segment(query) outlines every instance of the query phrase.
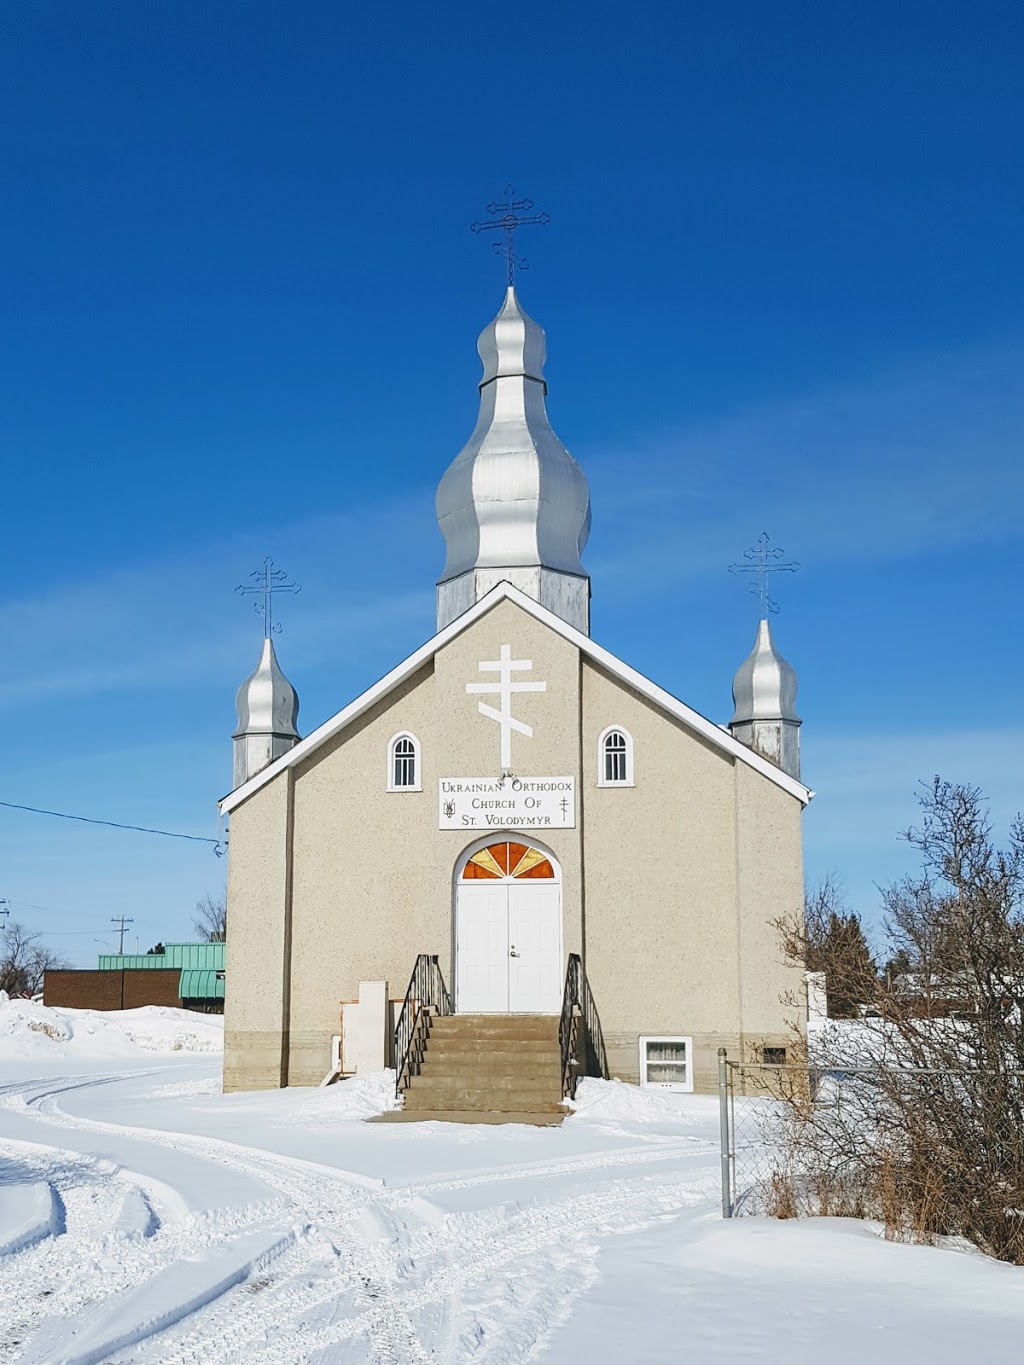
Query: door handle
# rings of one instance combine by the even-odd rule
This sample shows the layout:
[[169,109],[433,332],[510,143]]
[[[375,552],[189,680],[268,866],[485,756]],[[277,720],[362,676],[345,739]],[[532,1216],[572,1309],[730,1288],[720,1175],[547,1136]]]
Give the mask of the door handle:
[[511,958],[512,957],[516,958],[520,957],[520,953],[516,951],[514,947],[512,947],[509,954]]

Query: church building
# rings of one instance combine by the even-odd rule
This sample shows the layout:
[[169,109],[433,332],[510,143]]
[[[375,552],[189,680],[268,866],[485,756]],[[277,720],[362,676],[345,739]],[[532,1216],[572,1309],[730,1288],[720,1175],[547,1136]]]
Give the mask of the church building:
[[[727,728],[708,719],[590,638],[590,579],[581,559],[592,521],[587,479],[547,420],[544,331],[524,312],[511,285],[498,314],[478,340],[483,369],[477,427],[440,481],[435,509],[448,554],[437,587],[437,633],[302,739],[296,697],[267,638],[258,668],[239,691],[233,791],[220,804],[230,823],[224,1086],[230,1090],[318,1084],[330,1070],[342,1003],[358,999],[361,983],[385,983],[392,1002],[388,1046],[409,1109],[433,1073],[443,1102],[424,1101],[424,1118],[455,1110],[551,1112],[581,1073],[600,1072],[629,1082],[712,1090],[720,1045],[739,1060],[781,1059],[803,974],[784,963],[773,921],[802,908],[801,816],[812,794],[801,781],[795,674],[776,649],[766,616],[733,685],[735,712]],[[503,1085],[515,1102],[493,1098]]]

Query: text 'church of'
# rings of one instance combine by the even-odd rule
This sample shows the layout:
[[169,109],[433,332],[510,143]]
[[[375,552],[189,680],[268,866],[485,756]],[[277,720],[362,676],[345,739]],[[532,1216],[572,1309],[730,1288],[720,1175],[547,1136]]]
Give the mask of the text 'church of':
[[386,983],[386,1059],[399,1067],[408,1110],[419,1096],[423,1117],[481,1112],[550,1115],[584,1071],[698,1091],[713,1087],[718,1047],[751,1061],[785,1045],[800,972],[784,963],[772,921],[801,910],[803,893],[801,815],[812,793],[801,783],[795,673],[775,649],[767,619],[734,682],[735,713],[728,729],[711,722],[589,638],[591,582],[580,560],[590,527],[588,480],[550,426],[546,412],[545,337],[510,287],[500,311],[478,340],[483,367],[477,428],[440,482],[436,509],[448,556],[437,589],[437,634],[303,739],[296,730],[297,699],[266,639],[260,666],[239,692],[233,790],[220,807],[230,818],[225,1089],[317,1084],[330,1070],[342,1003],[358,999],[361,983]]

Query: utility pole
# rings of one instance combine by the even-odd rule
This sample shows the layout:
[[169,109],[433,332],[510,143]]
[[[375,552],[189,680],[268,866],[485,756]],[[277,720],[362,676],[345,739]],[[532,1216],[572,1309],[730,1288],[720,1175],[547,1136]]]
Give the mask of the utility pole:
[[111,923],[118,927],[119,936],[119,947],[118,951],[119,955],[123,955],[124,936],[126,931],[126,926],[134,922],[132,918],[123,916],[119,917],[111,917]]
[[8,907],[8,902],[6,898],[0,898],[0,916],[4,916],[7,917],[7,923],[9,923],[9,917],[10,911]]

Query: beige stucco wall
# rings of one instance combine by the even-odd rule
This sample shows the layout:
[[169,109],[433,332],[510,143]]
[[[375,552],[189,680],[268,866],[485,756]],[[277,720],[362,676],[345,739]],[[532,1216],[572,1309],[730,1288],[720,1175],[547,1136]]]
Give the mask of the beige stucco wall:
[[[558,857],[563,874],[564,952],[582,952],[604,1027],[614,1073],[636,1080],[640,1032],[694,1035],[702,1082],[721,1042],[734,1054],[755,1034],[781,1039],[783,979],[762,921],[783,911],[801,880],[799,803],[761,776],[723,754],[588,661],[561,636],[506,599],[451,641],[419,673],[293,770],[291,886],[286,875],[288,776],[283,773],[232,813],[225,1081],[235,1086],[280,1084],[257,1039],[285,1035],[285,1082],[314,1085],[329,1068],[331,1034],[338,1032],[339,1001],[357,998],[359,981],[387,979],[392,997],[403,996],[417,952],[438,953],[448,987],[453,987],[452,877],[457,860],[481,832],[437,830],[437,778],[498,774],[499,726],[477,713],[478,697],[466,695],[466,682],[492,679],[477,664],[498,657],[502,643],[534,664],[530,679],[546,681],[546,692],[516,694],[514,714],[534,728],[534,738],[513,734],[512,769],[522,775],[577,775],[577,827],[533,837]],[[597,788],[597,737],[611,723],[626,725],[634,738],[637,785],[631,789]],[[411,730],[422,744],[422,792],[386,792],[387,742],[400,730]],[[290,1021],[281,1019],[284,995],[290,996]],[[283,928],[290,903],[291,939]],[[276,916],[276,939],[266,929]]]
[[[737,850],[740,921],[740,961],[751,965],[740,974],[743,1025],[748,1037],[786,1045],[786,1037],[778,1037],[779,995],[798,1000],[800,1008],[805,1009],[806,996],[803,969],[783,964],[779,934],[771,921],[803,912],[802,824],[800,804],[746,765],[735,764]],[[793,1019],[796,1007],[790,1002],[783,1011],[786,1020]]]
[[[438,953],[446,980],[452,988],[452,877],[457,859],[479,833],[437,830],[438,777],[493,775],[500,769],[498,725],[477,713],[477,698],[466,695],[466,682],[494,679],[478,671],[481,660],[497,659],[502,644],[514,641],[516,656],[533,660],[532,678],[547,681],[548,692],[516,696],[516,716],[535,727],[536,739],[513,735],[513,768],[523,772],[576,773],[579,765],[579,658],[577,650],[511,602],[503,602],[434,657],[434,662],[294,769],[294,824],[292,868],[291,1003],[286,1075],[290,1084],[315,1084],[329,1069],[331,1035],[338,1032],[339,1001],[357,998],[360,980],[387,980],[392,997],[403,996],[417,953]],[[563,864],[565,882],[564,933],[565,951],[580,951],[579,830],[562,830],[543,841]],[[416,734],[422,748],[422,792],[388,792],[386,755],[391,736],[404,729]],[[248,844],[236,841],[236,830],[246,826],[251,798],[232,814],[231,859],[248,861]],[[248,939],[250,918],[240,895],[234,898],[231,936]],[[233,972],[227,979],[227,994],[249,991]],[[283,774],[263,791],[283,785]]]
[[[800,803],[746,765],[732,759],[590,661],[583,660],[584,703],[585,893],[586,970],[601,1015],[611,1072],[629,1080],[639,1080],[639,1037],[645,1033],[693,1036],[698,1089],[713,1088],[717,1047],[750,1057],[761,1040],[785,1044],[787,1029],[782,997],[799,986],[799,972],[783,965],[768,919],[801,902]],[[611,724],[624,726],[634,738],[634,788],[600,788],[596,782],[598,736]]]
[[[448,930],[443,897],[438,894],[429,782],[434,752],[432,671],[429,667],[328,744],[296,772],[293,886],[292,1006],[288,1073],[291,1084],[314,1084],[328,1071],[330,1035],[339,1032],[339,1001],[357,999],[360,980],[387,980],[391,995],[403,994],[417,951],[446,954]],[[387,751],[390,738],[398,730],[410,730],[420,739],[427,771],[423,792],[387,793]]]
[[290,824],[291,784],[287,772],[252,796],[232,817],[230,834],[227,903],[230,932],[226,946],[226,975],[224,1085],[226,1090],[276,1087],[284,1083],[284,1034],[286,1029],[288,937],[288,853]]

